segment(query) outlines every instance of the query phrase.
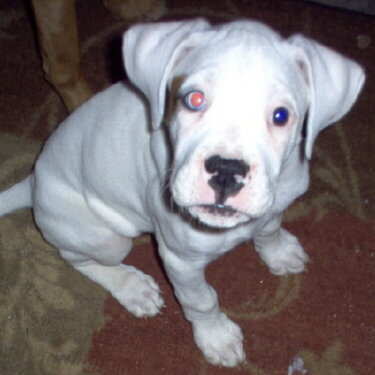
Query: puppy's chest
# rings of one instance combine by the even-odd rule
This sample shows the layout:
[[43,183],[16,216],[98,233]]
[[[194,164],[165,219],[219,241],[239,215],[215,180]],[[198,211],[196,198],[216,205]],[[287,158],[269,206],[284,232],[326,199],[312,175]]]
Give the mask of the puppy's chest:
[[235,248],[236,246],[246,242],[251,241],[258,231],[264,224],[264,221],[257,220],[256,221],[228,230],[218,230],[210,228],[201,228],[197,229],[192,227],[188,228],[183,232],[179,231],[174,238],[176,242],[175,244],[179,251],[186,253],[186,255],[192,258],[196,257],[207,256],[211,259],[215,259]]

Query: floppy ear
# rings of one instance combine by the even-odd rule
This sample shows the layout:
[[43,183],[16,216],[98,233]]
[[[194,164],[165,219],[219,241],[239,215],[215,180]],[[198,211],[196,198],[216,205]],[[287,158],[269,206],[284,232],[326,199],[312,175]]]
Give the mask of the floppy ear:
[[127,74],[130,80],[144,93],[150,104],[152,127],[157,129],[162,122],[165,105],[166,86],[169,75],[179,54],[192,34],[208,29],[210,26],[208,22],[202,19],[197,19],[191,21],[139,24],[130,28],[124,35],[123,50],[123,55]]
[[296,35],[289,38],[288,43],[294,47],[298,65],[302,70],[309,89],[309,108],[308,113],[305,155],[309,159],[311,158],[313,145],[315,139],[320,131],[332,123],[337,121],[347,113],[354,103],[363,85],[365,78],[363,70],[358,64],[334,51],[300,35]]

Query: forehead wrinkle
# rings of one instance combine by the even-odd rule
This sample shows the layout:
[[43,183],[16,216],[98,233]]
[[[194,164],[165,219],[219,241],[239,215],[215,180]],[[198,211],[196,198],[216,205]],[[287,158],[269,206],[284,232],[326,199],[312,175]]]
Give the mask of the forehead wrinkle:
[[[261,51],[258,55],[249,53],[241,59],[231,56],[230,64],[222,64],[220,71],[222,74],[216,80],[216,89],[219,95],[221,90],[226,98],[226,102],[231,102],[234,106],[239,101],[245,100],[244,105],[255,104],[264,104],[271,101],[277,101],[278,96],[281,100],[294,102],[294,98],[301,104],[305,101],[306,93],[306,89],[298,74],[297,68],[289,58],[281,52],[272,48]],[[228,90],[233,95],[228,95]]]
[[220,38],[221,43],[205,44],[191,50],[175,67],[173,75],[179,75],[184,74],[191,76],[202,74],[205,72],[212,71],[214,75],[217,70],[221,76],[220,78],[233,76],[236,71],[247,72],[252,72],[255,77],[261,75],[264,79],[268,76],[272,76],[278,71],[285,71],[286,58],[284,56],[285,51],[281,51],[272,41],[267,38],[257,37],[256,39],[253,35],[243,34],[241,39],[238,35],[238,31],[236,31],[229,40],[221,40]]

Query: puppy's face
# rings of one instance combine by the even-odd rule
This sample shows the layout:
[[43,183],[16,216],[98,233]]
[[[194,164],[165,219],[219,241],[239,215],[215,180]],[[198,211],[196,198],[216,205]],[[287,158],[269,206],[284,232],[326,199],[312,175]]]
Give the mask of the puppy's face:
[[299,66],[282,44],[274,45],[255,38],[240,42],[228,39],[225,43],[219,43],[186,52],[176,65],[169,83],[169,107],[167,119],[173,148],[173,162],[170,186],[174,201],[203,223],[213,227],[229,228],[264,215],[272,206],[280,173],[289,156],[296,150],[301,139],[302,125],[307,107],[307,86]]

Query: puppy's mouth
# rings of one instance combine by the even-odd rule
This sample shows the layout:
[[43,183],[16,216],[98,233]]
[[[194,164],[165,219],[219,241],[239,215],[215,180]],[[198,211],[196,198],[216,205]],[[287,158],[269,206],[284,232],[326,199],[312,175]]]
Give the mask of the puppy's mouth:
[[242,223],[248,222],[251,218],[249,215],[236,209],[229,205],[220,204],[204,204],[191,206],[187,208],[188,212],[194,217],[198,219],[202,223],[210,227],[223,228],[229,228],[234,227]]
[[220,204],[215,204],[209,205],[211,204],[204,204],[206,205],[202,205],[196,206],[199,208],[209,213],[209,214],[218,215],[225,217],[231,217],[235,215],[235,214],[240,212],[236,210],[232,207],[228,205]]

